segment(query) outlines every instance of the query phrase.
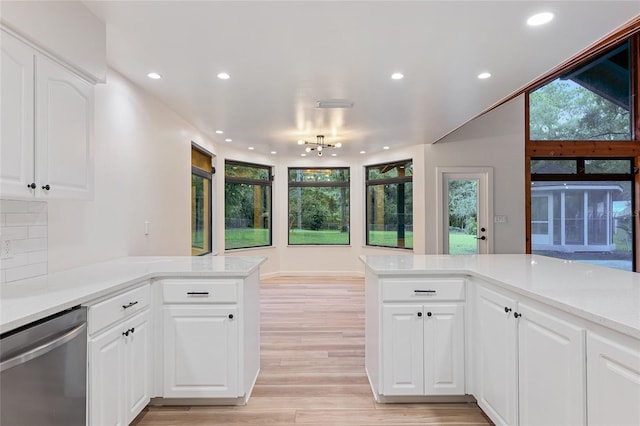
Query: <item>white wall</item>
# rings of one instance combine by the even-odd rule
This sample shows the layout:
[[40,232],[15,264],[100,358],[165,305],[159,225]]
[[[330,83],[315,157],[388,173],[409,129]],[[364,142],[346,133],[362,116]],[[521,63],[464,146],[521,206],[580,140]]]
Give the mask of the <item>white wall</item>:
[[524,96],[522,95],[494,110],[472,121],[437,143],[425,146],[426,184],[426,253],[437,254],[437,230],[436,213],[439,206],[435,201],[437,197],[436,168],[445,166],[468,167],[492,167],[494,172],[494,215],[505,215],[509,218],[507,223],[494,224],[494,253],[525,253],[525,227],[524,122]]
[[[49,201],[49,273],[94,262],[127,255],[190,255],[190,212],[191,140],[198,141],[204,145],[210,144],[196,129],[160,102],[113,70],[109,70],[108,83],[95,86],[95,199],[91,201]],[[149,236],[143,234],[145,220],[151,222]]]

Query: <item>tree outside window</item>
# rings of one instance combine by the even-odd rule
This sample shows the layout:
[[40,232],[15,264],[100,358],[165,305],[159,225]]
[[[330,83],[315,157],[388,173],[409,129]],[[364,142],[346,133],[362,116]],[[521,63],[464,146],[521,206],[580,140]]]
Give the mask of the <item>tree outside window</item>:
[[367,206],[366,235],[366,245],[403,248],[413,248],[413,220],[412,209],[413,205],[412,172],[412,160],[404,160],[396,162],[370,166],[366,167]]
[[271,230],[272,176],[271,167],[260,165],[226,160],[225,165],[225,250],[255,247],[270,246],[272,241]]
[[349,209],[350,205],[350,191],[349,168],[289,168],[289,200],[288,241],[290,245],[348,245],[350,241]]

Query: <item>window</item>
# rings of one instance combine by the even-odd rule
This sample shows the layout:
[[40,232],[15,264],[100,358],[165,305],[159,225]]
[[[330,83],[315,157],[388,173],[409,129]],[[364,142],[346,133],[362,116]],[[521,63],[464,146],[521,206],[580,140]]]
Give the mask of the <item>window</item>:
[[404,160],[391,163],[370,166],[366,167],[366,244],[373,246],[408,248],[413,248],[413,233],[412,210],[413,201],[412,182],[412,160]]
[[271,226],[272,196],[272,176],[271,167],[260,165],[226,160],[225,165],[225,250],[233,249],[268,246],[272,244]]
[[530,140],[628,140],[632,138],[630,42],[627,41],[586,63],[564,73],[554,80],[531,92],[529,96],[530,132]]
[[289,168],[289,209],[289,221],[288,244],[293,245],[350,245],[349,219],[350,193],[349,168]]
[[192,255],[200,255],[211,253],[212,249],[212,234],[211,230],[212,216],[211,211],[212,189],[212,175],[213,171],[211,154],[199,147],[192,145],[191,155],[192,161],[192,186],[191,190],[192,202],[191,208],[192,212],[191,222],[192,232]]
[[637,213],[640,209],[640,155],[640,28],[631,24],[608,37],[589,51],[567,61],[565,66],[542,78],[526,92],[525,170],[527,210],[526,252],[599,264],[629,270],[640,271],[640,219]]
[[[530,196],[531,202],[531,241],[532,253],[598,264],[633,271],[633,221],[632,217],[633,195],[633,159],[593,159],[577,158],[560,160],[532,159]],[[571,169],[576,171],[571,174],[566,171]]]

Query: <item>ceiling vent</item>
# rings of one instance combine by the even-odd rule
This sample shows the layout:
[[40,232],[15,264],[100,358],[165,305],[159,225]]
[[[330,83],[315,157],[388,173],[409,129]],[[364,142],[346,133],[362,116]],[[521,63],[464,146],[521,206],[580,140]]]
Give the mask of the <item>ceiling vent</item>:
[[354,103],[348,100],[342,99],[329,99],[317,101],[316,108],[353,108]]

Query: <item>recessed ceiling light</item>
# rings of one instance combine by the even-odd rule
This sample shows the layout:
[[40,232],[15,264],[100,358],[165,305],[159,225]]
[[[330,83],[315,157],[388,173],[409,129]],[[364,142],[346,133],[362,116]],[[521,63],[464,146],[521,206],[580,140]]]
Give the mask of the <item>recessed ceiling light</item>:
[[338,155],[336,153],[332,153],[331,156],[335,157]]
[[217,76],[220,80],[221,79],[225,80],[230,78],[230,76],[229,74],[225,72],[220,72],[222,73],[217,74]]
[[232,142],[232,139],[231,138],[227,138],[226,137],[225,142]]
[[360,154],[364,154],[367,152],[365,151],[360,151]]
[[478,74],[477,78],[480,79],[487,79],[491,77],[491,74],[488,72],[483,72],[479,74]]
[[402,73],[396,72],[391,75],[391,78],[395,80],[399,80],[404,78],[404,75]]
[[339,148],[342,147],[342,144],[339,142],[335,144],[335,147]]
[[384,150],[388,150],[391,148],[388,146],[384,146],[383,148]]
[[254,150],[254,147],[251,146],[247,148],[250,150]]
[[147,77],[153,79],[161,79],[162,77],[159,73],[153,72],[151,72],[147,74]]
[[271,151],[271,155],[272,154],[274,155],[278,153],[275,151]]
[[218,134],[222,134],[225,132],[221,130],[216,130],[215,133]]
[[301,157],[306,157],[307,154],[303,154],[305,153],[301,154]]
[[553,19],[554,15],[553,13],[547,12],[542,12],[544,13],[539,13],[528,18],[527,23],[528,25],[532,26],[536,26],[543,25],[549,22]]
[[297,143],[298,145],[302,145],[306,142],[303,140],[298,140]]

